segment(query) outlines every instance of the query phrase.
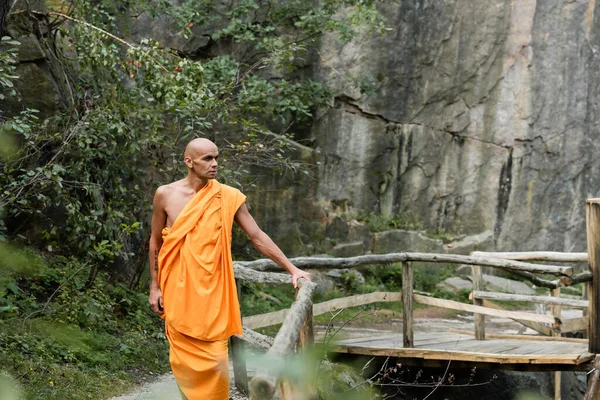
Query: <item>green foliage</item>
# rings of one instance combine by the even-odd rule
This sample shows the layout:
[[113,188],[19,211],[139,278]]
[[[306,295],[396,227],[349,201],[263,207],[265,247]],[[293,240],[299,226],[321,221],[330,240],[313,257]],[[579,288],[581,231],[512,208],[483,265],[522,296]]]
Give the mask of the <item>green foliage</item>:
[[165,371],[168,367],[168,348],[163,331],[163,324],[148,308],[146,295],[129,289],[120,283],[110,283],[106,274],[100,273],[91,285],[86,285],[87,278],[83,271],[85,267],[73,260],[62,259],[54,260],[50,268],[41,263],[38,258],[28,252],[20,257],[27,257],[40,265],[26,276],[20,271],[15,271],[4,292],[0,292],[0,356],[5,362],[0,370],[18,379],[28,399],[46,398],[50,399],[87,398],[105,398],[126,388],[138,374]]
[[372,232],[382,232],[388,230],[394,230],[399,229],[421,231],[426,237],[443,241],[445,243],[451,242],[462,236],[459,228],[448,230],[444,228],[426,229],[424,224],[419,216],[409,211],[401,212],[396,214],[388,215],[371,212],[367,212],[363,210],[355,214],[351,214],[346,217],[353,218],[361,222],[365,222]]
[[[293,130],[308,125],[315,111],[328,105],[331,95],[326,86],[301,77],[303,58],[323,32],[336,31],[343,41],[363,32],[383,31],[382,19],[371,0],[329,0],[315,5],[295,0],[265,4],[249,0],[236,1],[225,9],[210,0],[188,0],[177,6],[165,1],[133,1],[129,10],[169,16],[185,37],[200,29],[231,49],[204,60],[192,60],[167,49],[151,39],[132,44],[117,38],[123,12],[115,3],[83,0],[70,7],[69,23],[54,23],[40,40],[45,50],[63,66],[71,102],[63,112],[40,122],[35,109],[0,118],[0,357],[4,360],[0,371],[17,379],[27,399],[105,398],[131,384],[132,376],[166,370],[168,353],[161,322],[149,311],[146,293],[139,293],[118,280],[145,265],[144,243],[152,193],[158,185],[184,176],[180,154],[187,140],[201,135],[216,140],[221,150],[220,180],[239,186],[253,184],[248,164],[284,173],[301,171],[302,163],[289,158]],[[294,290],[247,285],[241,304],[246,315],[273,309],[273,301],[261,292],[281,299],[281,308],[291,305]],[[6,37],[0,45],[0,99],[19,96],[14,87],[17,43]],[[4,397],[6,383],[0,381],[0,396]]]
[[[0,109],[0,159],[12,156],[17,149],[17,145],[13,133],[16,132],[22,133],[29,132],[34,124],[37,123],[36,110],[30,109],[26,109],[19,115],[8,118],[4,118]],[[0,39],[0,101],[17,96],[14,81],[20,78],[16,73],[17,55],[18,47],[21,43],[5,36]],[[0,228],[0,235],[3,233]]]
[[421,230],[423,229],[423,225],[419,217],[408,211],[391,215],[387,215],[371,212],[361,211],[354,215],[350,216],[362,222],[365,222],[372,232],[380,232],[392,229]]

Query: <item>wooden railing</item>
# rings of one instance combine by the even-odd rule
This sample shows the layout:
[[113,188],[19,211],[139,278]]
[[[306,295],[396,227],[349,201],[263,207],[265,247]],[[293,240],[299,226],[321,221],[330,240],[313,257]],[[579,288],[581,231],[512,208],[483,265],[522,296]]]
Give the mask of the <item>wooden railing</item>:
[[[588,305],[585,301],[559,298],[559,288],[578,282],[591,280],[591,274],[585,273],[573,277],[573,268],[569,266],[534,264],[510,258],[564,262],[582,261],[582,254],[571,255],[564,253],[520,253],[516,255],[509,253],[475,253],[471,256],[442,254],[408,253],[369,255],[347,258],[324,258],[304,257],[292,259],[292,263],[301,268],[324,269],[349,268],[377,264],[402,263],[402,292],[377,292],[336,299],[313,305],[311,295],[315,285],[311,283],[302,285],[298,293],[298,298],[291,308],[270,313],[244,317],[243,322],[246,329],[255,329],[283,323],[268,354],[272,357],[284,357],[293,351],[302,331],[312,331],[312,316],[344,308],[388,301],[401,301],[403,309],[403,341],[405,349],[414,347],[413,302],[475,313],[476,319],[474,335],[478,339],[485,340],[485,315],[510,318],[547,336],[559,335],[564,332],[587,329],[588,317],[566,320],[561,319],[559,306],[584,308]],[[473,305],[445,299],[440,299],[414,292],[413,266],[414,262],[473,265]],[[481,277],[481,266],[497,268],[512,272],[550,289],[555,297],[529,296],[484,292]],[[237,262],[235,266],[236,278],[253,282],[281,284],[290,282],[289,275],[271,272],[279,268],[269,260],[258,260],[251,262]],[[257,374],[248,387],[254,399],[270,399],[278,388],[281,399],[291,398],[291,386],[284,383],[277,385],[278,377],[275,370],[264,369]],[[554,315],[544,315],[531,312],[505,310],[491,301],[524,301],[556,306]],[[537,277],[536,273],[557,275],[555,281]]]
[[[589,352],[595,354],[600,353],[600,320],[597,312],[600,308],[600,279],[591,280],[600,273],[600,199],[590,199],[586,204],[588,239],[588,253],[531,252],[509,253],[490,253],[474,252],[469,256],[461,255],[417,253],[408,252],[388,254],[376,254],[345,258],[325,258],[301,257],[290,260],[296,267],[315,269],[342,269],[377,264],[402,263],[402,292],[377,292],[332,300],[318,304],[312,304],[313,283],[301,283],[296,300],[290,309],[244,318],[245,334],[244,340],[262,348],[269,347],[268,356],[281,359],[292,353],[299,342],[301,349],[312,342],[312,316],[339,309],[386,301],[401,301],[403,309],[403,338],[404,348],[414,347],[413,302],[471,312],[475,314],[475,328],[473,333],[476,339],[485,340],[485,315],[511,318],[549,338],[577,330],[587,330],[589,337]],[[419,262],[468,265],[472,266],[473,291],[471,296],[473,305],[414,293],[413,264]],[[482,267],[498,268],[525,278],[537,286],[549,289],[551,296],[530,296],[485,292],[482,279]],[[294,398],[294,388],[290,384],[280,380],[276,369],[263,368],[248,385],[244,373],[235,373],[236,384],[257,399],[271,399],[277,389],[282,400]],[[273,272],[281,269],[271,260],[258,260],[250,262],[238,262],[234,264],[236,279],[251,282],[279,284],[290,284],[290,275]],[[494,301],[521,301],[552,306],[552,315],[538,314],[530,312],[505,310]],[[585,285],[589,300],[564,299],[560,297],[560,288],[583,282],[589,282]],[[549,262],[558,264],[566,262],[589,262],[590,270],[574,276],[572,266],[536,264],[531,262]],[[284,323],[272,344],[270,339],[251,330],[280,323]],[[585,317],[564,320],[561,315],[562,306],[588,309]],[[585,400],[600,399],[595,390],[600,374],[595,372],[589,384]],[[233,349],[234,370],[242,370],[240,353]],[[555,398],[560,398],[560,379],[558,374],[555,379]],[[549,279],[535,274],[554,275],[556,279]],[[600,367],[600,357],[594,363]],[[488,335],[492,338],[506,335]]]

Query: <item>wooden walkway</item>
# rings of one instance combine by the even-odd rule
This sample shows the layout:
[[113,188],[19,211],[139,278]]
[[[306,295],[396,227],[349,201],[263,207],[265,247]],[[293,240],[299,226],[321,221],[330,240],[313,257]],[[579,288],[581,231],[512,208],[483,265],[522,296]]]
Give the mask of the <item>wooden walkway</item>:
[[386,357],[390,356],[401,359],[403,364],[412,364],[424,366],[438,366],[446,364],[450,359],[455,366],[476,365],[481,368],[550,371],[566,370],[575,371],[589,371],[595,355],[588,352],[588,345],[586,341],[576,339],[546,338],[534,337],[530,339],[523,336],[516,338],[495,338],[491,340],[475,340],[472,335],[448,332],[423,332],[414,334],[414,348],[403,348],[402,333],[350,339],[337,341],[334,346],[334,352],[343,355],[356,355]]

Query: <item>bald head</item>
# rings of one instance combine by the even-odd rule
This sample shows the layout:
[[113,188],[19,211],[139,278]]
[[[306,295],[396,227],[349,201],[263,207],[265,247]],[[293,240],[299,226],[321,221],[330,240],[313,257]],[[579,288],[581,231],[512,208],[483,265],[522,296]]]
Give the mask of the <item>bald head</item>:
[[188,177],[192,177],[195,179],[206,180],[215,178],[217,171],[219,154],[217,146],[210,140],[203,138],[196,138],[189,142],[185,149],[184,158],[184,162],[188,168]]
[[217,146],[211,141],[205,138],[196,138],[191,140],[186,147],[184,154],[184,157],[188,157],[192,158],[197,155],[202,153],[206,153],[214,151],[218,151]]

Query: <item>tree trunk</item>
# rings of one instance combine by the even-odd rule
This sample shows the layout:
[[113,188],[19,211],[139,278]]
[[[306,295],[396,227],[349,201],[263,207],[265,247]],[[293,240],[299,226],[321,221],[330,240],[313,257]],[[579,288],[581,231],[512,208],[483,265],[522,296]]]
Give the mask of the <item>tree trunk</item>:
[[4,36],[5,28],[6,30],[6,22],[8,14],[10,7],[10,0],[0,0],[0,37]]

